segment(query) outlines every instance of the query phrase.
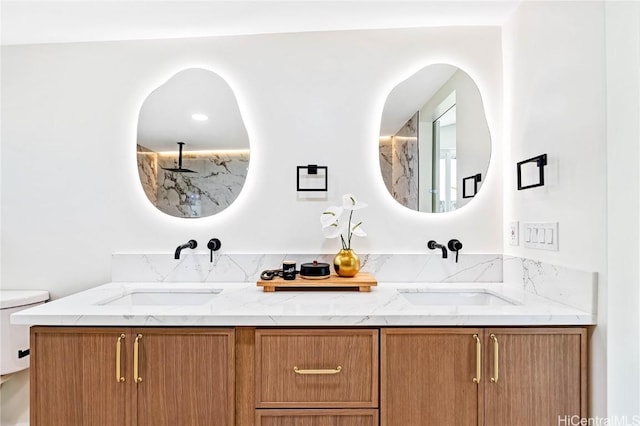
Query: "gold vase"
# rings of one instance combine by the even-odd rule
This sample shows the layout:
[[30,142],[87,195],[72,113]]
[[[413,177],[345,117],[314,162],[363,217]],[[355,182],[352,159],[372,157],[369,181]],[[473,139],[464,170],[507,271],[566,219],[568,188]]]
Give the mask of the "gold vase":
[[333,261],[334,265],[334,269],[338,276],[345,277],[353,277],[359,272],[360,268],[360,261],[358,256],[350,249],[341,249],[335,256]]

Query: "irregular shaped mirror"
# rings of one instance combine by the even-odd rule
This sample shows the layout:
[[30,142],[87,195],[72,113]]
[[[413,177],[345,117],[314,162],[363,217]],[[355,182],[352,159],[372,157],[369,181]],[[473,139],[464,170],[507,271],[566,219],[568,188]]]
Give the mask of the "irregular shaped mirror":
[[388,96],[382,115],[379,144],[381,170],[386,187],[395,199],[404,206],[418,211],[435,213],[452,211],[465,205],[476,195],[485,179],[491,152],[491,139],[482,101],[478,88],[468,74],[454,66],[445,64],[427,66],[396,86]]
[[143,103],[139,117],[137,137],[137,157],[140,180],[148,199],[162,212],[178,217],[205,217],[215,214],[229,206],[237,197],[243,187],[249,165],[249,140],[234,93],[225,80],[213,72],[202,69],[188,69],[178,73],[151,93]]

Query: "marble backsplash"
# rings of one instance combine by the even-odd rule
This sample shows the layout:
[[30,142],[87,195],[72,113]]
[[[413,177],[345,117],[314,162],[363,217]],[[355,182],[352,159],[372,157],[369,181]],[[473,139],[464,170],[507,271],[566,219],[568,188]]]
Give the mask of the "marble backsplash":
[[505,284],[514,286],[526,291],[578,309],[595,314],[597,310],[597,273],[584,271],[523,258],[503,255],[503,279]]
[[[117,282],[137,281],[166,282],[256,282],[263,270],[281,268],[283,260],[296,260],[298,270],[300,264],[315,260],[332,264],[333,254],[223,254],[215,255],[212,264],[208,254],[183,253],[181,260],[174,260],[172,254],[114,254],[112,260],[112,281]],[[361,256],[361,271],[372,273],[379,282],[502,282],[502,256],[498,254],[460,254],[458,264],[452,258],[442,259],[440,255],[430,254],[370,254]]]
[[[505,256],[498,254],[460,254],[458,264],[451,257],[443,260],[439,254],[374,254],[360,255],[363,272],[372,273],[379,282],[402,283],[462,283],[479,282],[504,283],[553,301],[595,314],[597,303],[597,273],[578,270],[524,258]],[[113,254],[112,259],[112,282],[256,282],[264,269],[280,269],[283,260],[295,260],[299,269],[300,264],[315,260],[332,264],[333,254],[216,254],[212,263],[208,254],[183,253],[181,260],[173,260],[173,254]]]

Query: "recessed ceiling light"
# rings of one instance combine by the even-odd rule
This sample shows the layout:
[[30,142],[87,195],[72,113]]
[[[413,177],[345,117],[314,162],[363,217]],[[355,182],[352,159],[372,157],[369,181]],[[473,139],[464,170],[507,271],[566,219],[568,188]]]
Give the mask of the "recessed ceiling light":
[[192,114],[192,119],[198,121],[204,121],[208,120],[208,116],[204,114],[196,113],[197,114]]

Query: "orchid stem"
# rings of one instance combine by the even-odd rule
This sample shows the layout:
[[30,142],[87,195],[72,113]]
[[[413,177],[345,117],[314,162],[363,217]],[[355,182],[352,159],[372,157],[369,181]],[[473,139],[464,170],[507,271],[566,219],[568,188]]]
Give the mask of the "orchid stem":
[[348,229],[348,247],[346,248],[350,249],[350,245],[352,236],[351,227],[351,223],[353,212],[353,210],[352,209],[349,216]]

